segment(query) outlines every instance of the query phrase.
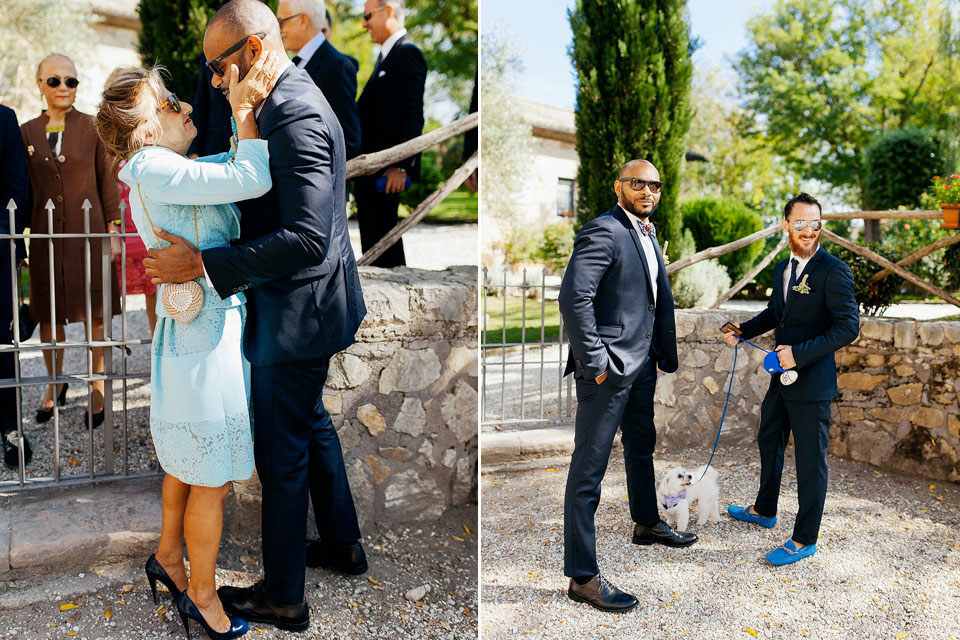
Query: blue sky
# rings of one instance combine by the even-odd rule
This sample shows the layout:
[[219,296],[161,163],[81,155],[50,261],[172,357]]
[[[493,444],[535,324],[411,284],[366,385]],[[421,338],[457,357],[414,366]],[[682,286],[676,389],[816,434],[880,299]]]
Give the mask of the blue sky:
[[[575,102],[574,77],[567,50],[572,38],[565,10],[573,5],[573,0],[481,0],[481,32],[500,24],[511,35],[523,53],[524,73],[520,80],[518,94],[522,97],[560,107],[573,109]],[[731,2],[719,2],[715,0],[689,0],[688,5],[691,19],[693,35],[700,37],[705,43],[693,58],[697,66],[709,65],[724,70],[730,70],[730,58],[746,45],[745,22],[747,18],[772,4],[772,0],[735,0]]]

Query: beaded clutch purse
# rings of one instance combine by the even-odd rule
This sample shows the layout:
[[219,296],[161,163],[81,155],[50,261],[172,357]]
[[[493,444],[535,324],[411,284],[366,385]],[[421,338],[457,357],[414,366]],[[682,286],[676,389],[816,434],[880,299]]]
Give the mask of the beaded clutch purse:
[[[204,299],[204,291],[200,284],[194,280],[181,283],[169,283],[162,286],[160,290],[161,303],[166,311],[175,322],[186,323],[191,322],[203,307]],[[153,229],[153,224],[143,200],[139,183],[137,183],[138,195],[149,225]],[[199,244],[197,208],[193,205],[196,238],[195,247]],[[159,238],[156,239],[159,245]]]

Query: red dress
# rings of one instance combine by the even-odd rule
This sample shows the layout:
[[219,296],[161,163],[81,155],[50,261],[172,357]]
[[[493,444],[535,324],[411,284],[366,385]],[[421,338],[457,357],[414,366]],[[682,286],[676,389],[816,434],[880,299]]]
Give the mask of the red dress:
[[[132,236],[123,239],[126,246],[126,295],[144,294],[153,296],[156,292],[156,287],[145,273],[142,261],[147,255],[147,249],[139,236]],[[117,180],[120,198],[124,204],[124,211],[125,225],[122,229],[127,233],[138,233],[132,218],[129,200],[130,188],[121,181]],[[118,281],[121,277],[121,256],[117,256],[116,262]],[[117,171],[124,166],[125,161],[121,161]]]

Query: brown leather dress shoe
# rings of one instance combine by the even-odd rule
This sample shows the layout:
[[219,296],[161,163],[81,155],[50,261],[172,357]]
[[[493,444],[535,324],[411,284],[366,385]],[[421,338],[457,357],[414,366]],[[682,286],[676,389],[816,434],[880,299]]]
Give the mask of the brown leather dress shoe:
[[568,590],[568,597],[572,600],[588,604],[600,610],[610,612],[623,612],[631,610],[638,605],[638,598],[619,589],[598,574],[592,577],[590,581],[583,585],[578,584],[571,577]]
[[368,565],[362,545],[359,541],[349,544],[326,544],[318,540],[308,543],[306,551],[306,566],[313,568],[320,567],[333,569],[349,575],[361,575],[367,572]]
[[309,628],[309,610],[306,602],[282,605],[273,603],[266,591],[265,582],[261,580],[250,587],[221,586],[217,592],[225,610],[228,615],[242,618],[248,621],[272,625],[283,630],[299,632]]
[[635,525],[632,538],[632,543],[636,545],[643,545],[660,544],[671,547],[687,547],[697,542],[698,538],[696,534],[685,532],[676,532],[662,520],[655,525],[651,526]]

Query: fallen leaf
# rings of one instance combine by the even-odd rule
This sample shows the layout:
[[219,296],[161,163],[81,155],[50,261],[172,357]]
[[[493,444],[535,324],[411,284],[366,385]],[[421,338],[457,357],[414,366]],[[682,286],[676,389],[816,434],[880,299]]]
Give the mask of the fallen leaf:
[[548,467],[547,470],[549,472],[556,472],[557,469],[553,467]]
[[465,532],[468,536],[472,535],[471,530],[466,526],[468,525],[463,524],[462,526]]
[[367,577],[368,581],[378,587],[383,586],[379,582],[370,577]]
[[69,631],[71,632],[66,632],[66,635],[69,636],[76,636],[78,632],[74,631]]
[[61,611],[72,610],[70,609],[75,609],[78,607],[73,603],[66,603],[61,605],[60,604],[59,610]]
[[121,594],[124,594],[129,592],[133,590],[134,586],[133,584],[128,583],[123,586],[121,590]]
[[758,637],[758,633],[756,630],[749,628],[743,628],[742,630],[747,633],[751,635],[753,637]]
[[354,603],[353,602],[348,600],[347,602],[350,607],[354,608],[358,608],[358,606]]
[[455,540],[459,542],[463,542],[465,541],[464,538],[459,537],[455,535],[451,535],[451,537]]
[[895,638],[897,638],[899,640],[907,637],[907,633],[900,633],[895,636]]

